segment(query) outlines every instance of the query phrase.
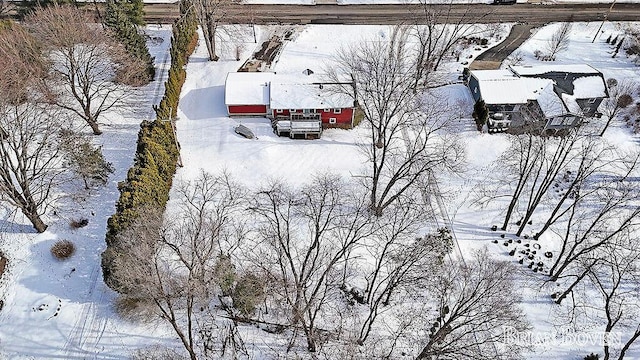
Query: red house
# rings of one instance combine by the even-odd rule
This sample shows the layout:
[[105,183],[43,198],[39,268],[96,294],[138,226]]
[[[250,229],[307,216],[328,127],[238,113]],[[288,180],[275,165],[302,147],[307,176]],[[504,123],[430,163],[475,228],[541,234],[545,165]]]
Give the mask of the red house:
[[285,133],[292,137],[299,135],[306,137],[320,135],[323,128],[335,127],[346,128],[352,128],[355,110],[353,100],[350,96],[329,92],[326,83],[304,81],[309,78],[301,78],[278,75],[274,73],[230,73],[227,77],[225,89],[225,101],[229,116],[264,116],[272,119],[275,131],[279,134]]
[[318,118],[321,122],[324,128],[332,127],[351,128],[353,125],[354,113],[354,102],[352,98],[343,94],[332,93],[326,90],[327,84],[319,83],[284,83],[271,81],[270,102],[271,117],[274,119],[291,118]]
[[256,72],[252,73],[244,72],[238,72],[236,73],[229,73],[227,76],[225,90],[225,102],[229,116],[266,116],[268,113],[269,99],[269,87],[274,73],[264,73]]

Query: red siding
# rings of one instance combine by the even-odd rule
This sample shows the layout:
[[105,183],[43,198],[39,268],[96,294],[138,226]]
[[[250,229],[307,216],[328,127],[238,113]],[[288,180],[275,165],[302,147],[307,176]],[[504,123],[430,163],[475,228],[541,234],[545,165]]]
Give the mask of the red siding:
[[229,105],[228,108],[229,115],[255,114],[262,114],[266,115],[267,111],[266,109],[266,105]]
[[[322,123],[330,126],[335,125],[352,125],[353,112],[353,108],[343,108],[339,114],[334,113],[336,112],[332,109],[328,112],[324,112],[324,109],[318,111],[322,114],[321,115]],[[336,124],[330,124],[330,118],[336,118]]]
[[[353,108],[343,108],[339,114],[335,114],[335,109],[328,109],[329,111],[325,113],[325,109],[315,109],[316,113],[320,114],[322,122],[326,127],[330,127],[334,126],[338,127],[352,126],[353,112],[354,112]],[[280,109],[283,111],[279,112],[274,108],[272,111],[272,116],[275,118],[279,116],[283,116],[288,117],[290,113],[289,109]],[[336,120],[335,124],[331,124],[330,121],[331,118],[335,118]],[[303,114],[302,110],[298,109],[296,113]]]

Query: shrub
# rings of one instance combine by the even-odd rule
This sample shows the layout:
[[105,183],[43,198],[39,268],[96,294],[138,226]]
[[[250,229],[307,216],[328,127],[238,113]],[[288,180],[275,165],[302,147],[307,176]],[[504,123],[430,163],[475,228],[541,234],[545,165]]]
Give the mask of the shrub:
[[189,359],[180,354],[174,350],[170,348],[159,345],[155,345],[136,350],[131,356],[131,360],[185,360]]
[[7,264],[8,261],[3,252],[0,251],[0,279],[2,279],[2,277],[5,271]]
[[248,272],[239,279],[232,294],[233,306],[245,316],[252,315],[259,303],[264,302],[264,282],[256,275]]
[[221,289],[223,295],[227,296],[231,295],[236,278],[236,273],[235,268],[229,256],[222,255],[219,256],[214,268],[215,278]]
[[85,218],[82,218],[78,220],[72,219],[70,222],[69,227],[72,229],[76,229],[84,227],[88,225],[89,221],[89,220]]
[[625,108],[632,104],[634,102],[633,101],[632,97],[628,94],[621,94],[617,100],[617,106],[621,108]]
[[597,354],[592,353],[584,357],[584,360],[597,360],[599,359],[599,355]]
[[480,100],[475,103],[474,107],[473,116],[474,120],[475,120],[478,131],[482,131],[482,127],[486,124],[489,116],[489,112],[484,101]]
[[137,322],[143,321],[146,322],[153,320],[154,316],[152,302],[146,299],[133,296],[121,295],[116,298],[114,306],[116,311],[121,318],[128,321]]
[[55,258],[59,260],[65,260],[72,256],[75,252],[75,245],[71,241],[67,240],[58,240],[52,247],[50,251]]

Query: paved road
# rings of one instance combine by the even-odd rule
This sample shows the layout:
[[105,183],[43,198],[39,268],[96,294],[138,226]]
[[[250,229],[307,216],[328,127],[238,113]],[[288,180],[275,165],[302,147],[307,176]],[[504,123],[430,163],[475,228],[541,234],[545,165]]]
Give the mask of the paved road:
[[[393,24],[400,22],[420,21],[421,5],[328,5],[239,5],[229,10],[228,22],[266,24]],[[555,4],[551,5],[527,4],[506,5],[502,6],[478,4],[474,5],[452,5],[449,17],[439,17],[444,22],[451,22],[460,20],[486,23],[505,22],[518,22],[538,25],[555,21],[601,21],[611,4]],[[145,3],[146,21],[152,23],[167,23],[178,17],[178,4]],[[640,17],[640,5],[623,3],[615,5],[608,18],[611,21],[637,21]],[[430,9],[444,13],[450,9],[447,5],[431,5]]]
[[531,30],[535,27],[531,25],[517,24],[512,27],[512,29],[508,36],[503,42],[481,54],[473,61],[469,67],[473,70],[486,69],[498,69],[503,60],[520,46],[525,41],[531,36]]

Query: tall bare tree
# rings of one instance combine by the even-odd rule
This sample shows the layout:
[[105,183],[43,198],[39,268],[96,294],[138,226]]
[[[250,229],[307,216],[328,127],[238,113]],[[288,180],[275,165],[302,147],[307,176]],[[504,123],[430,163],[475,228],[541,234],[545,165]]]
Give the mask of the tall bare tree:
[[276,183],[258,192],[253,210],[259,223],[258,237],[266,245],[266,249],[258,254],[263,267],[276,286],[274,293],[276,300],[285,304],[293,334],[289,347],[293,346],[299,331],[304,333],[308,352],[319,352],[324,332],[319,323],[333,328],[334,324],[326,323],[327,315],[333,309],[327,304],[339,297],[346,256],[351,249],[372,233],[366,200],[354,195],[343,180],[330,175],[318,176],[312,183],[296,191],[284,185]]
[[436,274],[432,288],[435,307],[428,315],[430,319],[425,326],[430,336],[423,343],[416,359],[449,359],[453,360],[474,359],[510,359],[517,358],[524,345],[516,342],[509,342],[504,333],[505,329],[518,332],[526,331],[529,327],[522,312],[517,305],[519,300],[515,286],[513,268],[509,263],[494,261],[485,251],[477,254],[469,264],[451,264],[451,269]]
[[[590,276],[591,280],[601,297],[602,303],[600,307],[604,313],[604,333],[612,336],[603,342],[604,360],[616,359],[624,360],[630,347],[640,338],[640,323],[638,319],[640,308],[635,300],[640,296],[640,288],[636,282],[640,274],[640,252],[634,247],[611,253],[606,262],[596,270],[592,269]],[[630,335],[619,344],[614,343],[613,336],[616,330],[620,331],[631,328]]]
[[38,9],[26,19],[29,29],[40,42],[53,64],[51,71],[54,79],[59,81],[52,81],[50,101],[56,105],[78,116],[90,126],[95,135],[101,134],[98,121],[102,113],[123,105],[133,90],[129,85],[138,85],[140,80],[139,74],[144,72],[144,64],[125,51],[123,47],[113,40],[102,27],[94,24],[86,12],[72,6],[53,5],[48,7]]
[[237,246],[242,236],[242,218],[235,213],[240,210],[243,199],[243,189],[225,175],[214,176],[204,173],[193,182],[178,187],[178,211],[167,215],[167,222],[163,223],[162,210],[150,208],[118,237],[118,253],[116,257],[113,278],[128,292],[125,296],[131,299],[150,302],[159,318],[169,323],[180,340],[190,359],[195,360],[209,352],[221,351],[222,341],[211,332],[216,315],[223,280],[220,276],[220,259],[226,259]]
[[600,133],[600,136],[603,136],[613,120],[618,116],[621,111],[633,103],[632,95],[638,91],[638,85],[633,79],[624,79],[620,81],[613,79],[608,79],[607,84],[609,94],[608,98],[604,99],[598,109],[607,117],[607,121]]
[[629,232],[637,230],[640,225],[640,207],[636,202],[639,195],[634,186],[629,183],[629,174],[621,176],[606,178],[606,182],[594,185],[600,187],[591,196],[582,198],[580,203],[572,207],[566,219],[562,233],[563,239],[562,245],[559,251],[554,257],[554,262],[549,272],[550,278],[554,281],[564,276],[572,276],[577,279],[559,298],[559,302],[571,291],[574,286],[586,276],[590,266],[579,266],[580,271],[576,273],[572,268],[575,264],[596,263],[600,258],[599,252],[603,249],[613,247],[626,246],[625,242],[629,242]]
[[369,137],[362,147],[368,159],[369,171],[364,176],[370,195],[370,208],[375,215],[380,216],[387,207],[406,191],[418,184],[427,182],[426,176],[430,170],[451,170],[456,168],[463,158],[463,150],[456,138],[447,131],[452,121],[447,102],[435,92],[416,93],[413,88],[414,74],[412,70],[413,62],[407,48],[407,41],[402,27],[394,27],[389,38],[381,41],[366,41],[348,49],[344,49],[338,54],[336,67],[328,73],[338,83],[344,83],[344,77],[351,77],[352,83],[348,85],[341,85],[335,90],[352,96],[362,110]]
[[[225,28],[221,23],[232,24],[231,13],[242,13],[237,9],[232,12],[232,9],[239,6],[239,2],[235,0],[191,0],[194,8],[197,20],[200,25],[202,30],[210,61],[217,61],[219,58],[217,51],[217,44],[220,40],[222,35],[233,36],[235,27],[228,25]],[[243,19],[250,19],[251,8],[247,16],[246,14]],[[249,23],[245,20],[245,23]]]
[[553,33],[551,38],[547,42],[547,54],[551,59],[555,60],[556,55],[567,50],[569,45],[570,35],[572,27],[572,22],[566,22],[560,23],[558,29]]
[[363,346],[373,330],[377,320],[382,313],[395,309],[394,303],[403,303],[403,298],[417,296],[421,293],[421,289],[427,288],[429,279],[442,270],[444,256],[452,250],[452,238],[447,229],[440,229],[436,234],[428,234],[421,237],[415,236],[428,220],[429,215],[424,210],[424,203],[415,200],[418,196],[407,196],[398,199],[381,217],[376,218],[376,232],[364,246],[366,256],[359,262],[355,261],[360,269],[370,269],[363,271],[366,284],[360,299],[355,299],[367,307],[366,315],[361,323],[357,342]]
[[410,38],[414,38],[417,44],[414,61],[415,75],[413,87],[416,88],[421,84],[429,86],[438,78],[432,78],[444,59],[451,54],[457,44],[464,38],[481,33],[483,29],[477,25],[486,14],[480,12],[476,7],[469,4],[462,14],[457,14],[453,18],[452,13],[453,2],[449,2],[443,5],[434,6],[429,2],[420,0],[420,13],[416,15],[417,24],[412,25],[407,34]]
[[52,111],[42,104],[26,102],[18,105],[0,104],[0,134],[2,138],[0,142],[0,198],[14,208],[19,209],[31,223],[37,232],[44,232],[47,227],[42,218],[53,201],[53,190],[60,180],[62,175],[58,133],[63,126],[60,115]]
[[523,218],[517,223],[518,229],[516,234],[520,236],[535,211],[560,173],[565,170],[572,158],[572,151],[579,137],[575,132],[567,136],[559,138],[549,138],[528,134],[511,137],[511,147],[494,163],[496,174],[500,174],[493,183],[487,182],[482,185],[478,197],[478,203],[485,205],[499,198],[505,197],[509,199],[503,224],[501,229],[505,231],[514,214],[519,211],[524,211]]
[[47,227],[42,218],[53,201],[53,191],[61,176],[58,132],[65,127],[63,117],[46,106],[46,99],[40,86],[47,73],[47,63],[43,58],[37,43],[19,24],[12,24],[9,28],[0,30],[0,62],[5,65],[0,68],[0,197],[4,202],[21,211],[38,232],[44,232]]

